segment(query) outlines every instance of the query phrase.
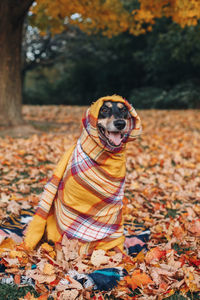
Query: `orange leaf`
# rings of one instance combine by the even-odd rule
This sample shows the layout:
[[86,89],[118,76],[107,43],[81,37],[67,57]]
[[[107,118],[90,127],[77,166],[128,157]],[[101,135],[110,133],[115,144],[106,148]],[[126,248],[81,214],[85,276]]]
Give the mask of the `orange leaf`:
[[159,286],[159,289],[161,289],[165,291],[166,289],[167,291],[168,285],[168,284],[164,282],[161,282]]
[[54,266],[48,263],[46,263],[44,264],[43,273],[46,275],[53,275],[55,272]]
[[2,243],[0,245],[0,251],[4,249],[9,249],[13,250],[15,248],[16,244],[13,240],[14,239],[8,238],[6,239],[4,239]]
[[143,262],[144,261],[145,255],[144,251],[140,251],[134,259],[133,257],[133,262]]
[[196,220],[193,220],[190,226],[189,227],[189,231],[193,233],[194,235],[199,236],[200,236],[200,219]]
[[20,284],[20,280],[21,276],[18,274],[17,273],[14,277],[14,281],[16,285],[19,285]]
[[139,270],[135,270],[132,275],[131,277],[129,276],[127,276],[123,279],[125,279],[128,285],[130,285],[133,290],[137,288],[137,287],[141,287],[149,284],[153,284],[153,282],[150,277],[146,274],[145,273],[141,273],[141,271]]
[[48,294],[44,294],[40,296],[36,299],[41,300],[47,300],[48,298]]
[[181,226],[177,227],[174,227],[174,229],[173,233],[176,238],[180,240],[182,239],[185,234],[185,232],[182,228]]
[[192,256],[194,257],[189,258],[189,262],[193,264],[193,265],[200,266],[200,259],[196,259],[198,258],[196,256]]
[[34,295],[32,295],[29,291],[24,297],[23,299],[30,300],[38,299],[39,298],[35,298]]
[[149,263],[154,260],[159,260],[162,256],[166,255],[166,251],[164,250],[162,250],[158,247],[154,247],[156,248],[152,248],[146,255],[145,260],[148,264]]

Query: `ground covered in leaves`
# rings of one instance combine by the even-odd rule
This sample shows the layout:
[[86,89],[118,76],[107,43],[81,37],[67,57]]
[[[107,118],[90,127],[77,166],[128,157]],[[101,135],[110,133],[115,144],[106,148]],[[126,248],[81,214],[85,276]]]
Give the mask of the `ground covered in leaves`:
[[[101,255],[100,265],[90,258],[80,258],[76,252],[69,249],[76,249],[76,245],[64,241],[59,249],[44,243],[33,253],[27,253],[10,238],[6,239],[0,236],[0,256],[6,267],[5,272],[15,275],[14,280],[19,286],[20,276],[25,275],[36,280],[36,288],[24,289],[24,295],[16,285],[12,287],[13,296],[9,298],[9,292],[11,288],[5,285],[0,285],[0,299],[34,299],[38,297],[46,300],[50,295],[56,299],[163,299],[200,299],[200,159],[200,124],[199,111],[159,111],[149,110],[138,112],[141,117],[143,126],[143,135],[127,147],[127,168],[125,222],[131,224],[130,234],[134,232],[134,225],[139,223],[146,228],[150,228],[151,234],[148,244],[148,252],[140,252],[137,257],[133,258],[115,256],[113,251]],[[36,207],[43,186],[51,175],[56,164],[64,151],[74,143],[79,135],[82,112],[85,108],[57,106],[39,107],[26,106],[23,111],[25,118],[36,127],[37,133],[25,137],[15,138],[8,136],[0,137],[0,218],[3,223],[9,214],[20,214],[21,209]],[[119,282],[116,288],[108,292],[100,292],[83,289],[79,283],[65,276],[69,269],[74,269],[80,272],[84,271],[89,273],[94,270],[114,266],[124,266],[129,275]],[[66,280],[63,285],[60,279]]]

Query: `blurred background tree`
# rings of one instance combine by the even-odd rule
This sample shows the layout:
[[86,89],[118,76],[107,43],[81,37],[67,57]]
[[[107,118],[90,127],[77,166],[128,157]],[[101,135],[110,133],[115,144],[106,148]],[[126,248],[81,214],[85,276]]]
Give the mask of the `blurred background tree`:
[[[88,35],[76,28],[71,28],[66,32],[52,36],[44,36],[36,35],[41,41],[31,39],[32,46],[24,52],[30,56],[30,64],[33,68],[27,72],[24,88],[24,101],[28,104],[68,104],[85,105],[103,95],[117,93],[129,99],[137,108],[192,108],[199,107],[200,99],[200,51],[199,25],[182,28],[171,20],[164,17],[156,21],[152,31],[143,35],[135,36],[127,32],[108,38],[99,34],[93,35]],[[40,55],[46,46],[45,56]],[[33,29],[30,28],[26,34],[30,35]]]
[[[51,37],[52,43],[59,40],[63,42],[62,47],[54,47],[55,63],[48,67],[41,63],[34,71],[27,73],[24,89],[24,97],[25,103],[52,104],[71,104],[84,105],[103,95],[117,93],[122,95],[132,101],[137,108],[192,108],[199,107],[200,99],[199,76],[200,50],[199,27],[198,21],[200,17],[200,1],[182,1],[166,0],[162,1],[152,0],[127,0],[120,3],[108,1],[102,1],[105,5],[101,12],[102,16],[101,22],[95,18],[100,14],[94,1],[88,5],[94,14],[91,20],[86,18],[87,9],[78,6],[79,1],[75,1],[75,10],[70,11],[73,17],[70,24],[76,25],[80,28],[71,26],[67,32]],[[48,6],[48,11],[40,10],[36,6],[33,11],[35,15],[32,21],[42,30],[47,27],[40,27],[40,19],[44,20],[47,15],[52,15],[52,22],[47,24],[51,32],[57,32],[59,26],[64,26],[62,22],[58,24],[54,22],[67,13],[61,7],[54,9],[55,3]],[[112,13],[108,15],[106,11],[110,9],[112,4]],[[87,22],[82,22],[83,17]],[[119,5],[123,4],[123,8]],[[50,47],[52,51],[51,42]]]
[[[45,0],[8,0],[1,0],[0,5],[0,110],[0,123],[7,124],[19,124],[21,120],[21,85],[23,81],[23,93],[25,103],[44,104],[87,104],[103,94],[119,93],[135,103],[136,107],[149,108],[186,108],[199,106],[199,33],[200,1],[192,0],[166,0],[162,1],[152,0],[95,0],[91,1],[83,0],[61,0],[57,1]],[[20,75],[22,32],[25,17],[32,3],[25,26],[23,49],[23,67]]]

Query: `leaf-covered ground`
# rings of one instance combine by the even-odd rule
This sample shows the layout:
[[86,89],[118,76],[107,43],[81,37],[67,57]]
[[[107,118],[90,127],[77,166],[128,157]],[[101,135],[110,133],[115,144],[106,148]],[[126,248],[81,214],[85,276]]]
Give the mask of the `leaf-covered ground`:
[[[139,112],[143,126],[143,134],[139,139],[128,146],[127,153],[127,168],[125,222],[131,224],[130,233],[134,232],[134,224],[139,223],[151,230],[151,234],[147,253],[141,252],[137,257],[130,259],[117,257],[113,262],[114,251],[107,253],[101,257],[102,264],[98,266],[89,258],[80,258],[75,251],[70,252],[68,242],[64,240],[61,249],[56,249],[47,244],[42,244],[38,250],[31,253],[24,252],[23,248],[17,247],[11,239],[1,240],[0,249],[0,255],[6,267],[6,273],[15,274],[15,283],[18,283],[20,275],[26,275],[37,280],[37,294],[29,291],[25,299],[35,299],[36,295],[41,295],[39,299],[47,299],[51,293],[55,299],[156,299],[200,299],[200,152],[200,111],[160,111],[148,110]],[[16,138],[8,136],[0,137],[0,217],[3,222],[9,214],[20,214],[21,209],[35,207],[38,202],[39,196],[45,183],[51,175],[55,165],[64,151],[74,143],[79,135],[81,118],[84,108],[77,107],[51,106],[46,107],[34,106],[26,106],[23,111],[25,118],[37,128],[36,134],[24,137]],[[67,289],[57,282],[64,277],[67,270],[74,268],[79,271],[87,272],[109,266],[124,266],[129,274],[116,288],[109,292],[95,292],[88,290],[83,290],[77,282],[71,282]],[[0,291],[5,290],[1,284]],[[56,286],[54,293],[50,291]],[[20,293],[15,299],[22,297]],[[34,263],[35,269],[30,270]],[[71,245],[72,249],[77,245]]]

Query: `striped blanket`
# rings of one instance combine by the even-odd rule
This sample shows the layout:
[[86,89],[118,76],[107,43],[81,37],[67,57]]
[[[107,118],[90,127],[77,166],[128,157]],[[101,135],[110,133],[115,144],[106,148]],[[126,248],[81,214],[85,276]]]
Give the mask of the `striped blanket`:
[[[127,142],[135,139],[141,132],[141,126],[139,117],[131,105],[121,97],[115,95],[101,98],[92,104],[86,113],[82,121],[83,127],[82,133],[76,144],[69,149],[63,156],[58,164],[52,177],[45,187],[43,194],[35,215],[29,225],[25,237],[25,244],[27,248],[33,249],[41,239],[46,229],[47,239],[55,242],[59,242],[64,234],[70,239],[79,239],[81,247],[81,253],[90,253],[95,249],[102,249],[106,250],[114,248],[118,248],[123,251],[124,238],[123,231],[123,221],[122,210],[124,193],[125,171],[125,150]],[[103,102],[108,101],[117,101],[125,104],[129,111],[129,116],[127,129],[122,143],[118,148],[110,146],[100,139],[97,127],[98,115]]]
[[33,212],[33,210],[31,209],[22,209],[20,213],[20,215],[11,214],[10,216],[2,220],[0,226],[0,239],[1,243],[4,239],[8,238],[12,238],[17,244],[20,244],[23,240],[23,233],[25,228],[30,220],[32,220]]

